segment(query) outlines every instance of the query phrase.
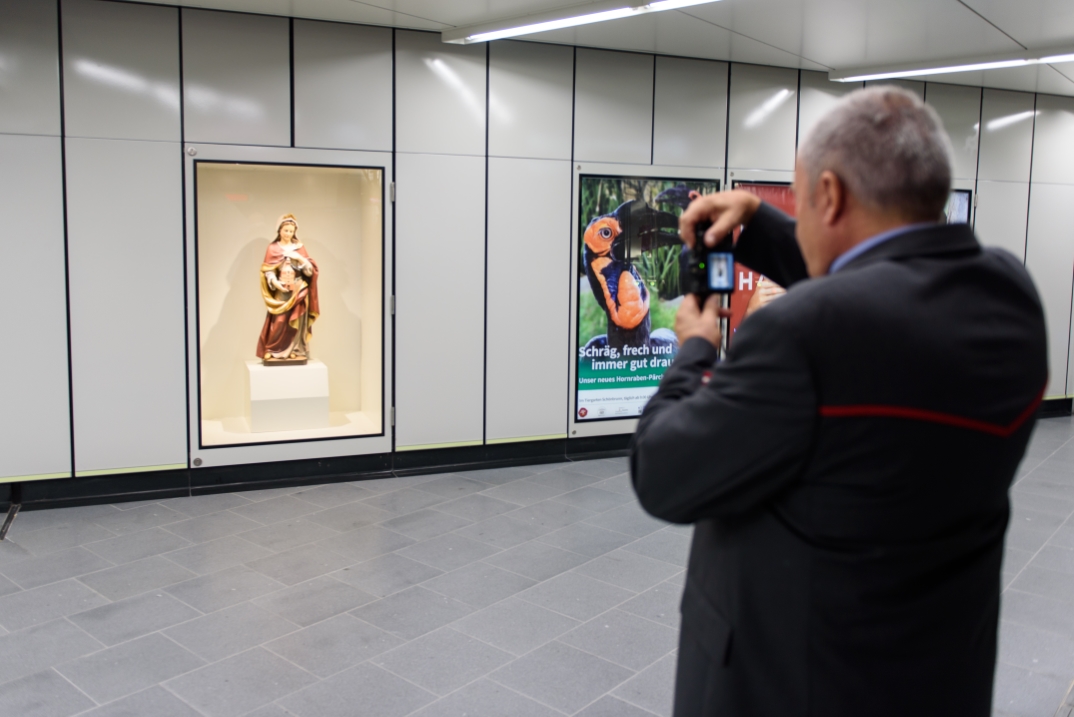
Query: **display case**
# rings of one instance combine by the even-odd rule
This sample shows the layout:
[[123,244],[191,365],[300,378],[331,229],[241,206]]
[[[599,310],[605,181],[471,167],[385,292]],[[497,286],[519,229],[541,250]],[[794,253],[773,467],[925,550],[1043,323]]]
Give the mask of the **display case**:
[[674,316],[683,295],[679,280],[679,261],[682,245],[678,232],[678,218],[693,196],[719,191],[720,183],[715,171],[694,168],[593,164],[579,164],[575,166],[572,240],[571,391],[569,427],[572,438],[633,432],[637,419],[679,349],[673,329]]
[[390,157],[383,153],[198,145],[186,146],[187,259],[190,446],[193,467],[385,452],[391,451],[389,403],[390,294],[388,289],[390,214],[386,209],[390,183]]

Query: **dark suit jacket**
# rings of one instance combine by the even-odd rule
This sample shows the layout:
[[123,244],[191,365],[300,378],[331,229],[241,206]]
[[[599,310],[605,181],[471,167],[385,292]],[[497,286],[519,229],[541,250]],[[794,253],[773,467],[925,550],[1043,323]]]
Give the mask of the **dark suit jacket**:
[[765,205],[745,229],[736,251],[738,261],[790,288],[786,295],[742,322],[725,362],[715,366],[716,350],[702,338],[686,341],[641,418],[632,448],[631,471],[640,502],[652,515],[678,523],[696,523],[684,595],[675,706],[675,716],[959,717],[990,715],[1004,533],[1008,520],[1008,489],[1027,444],[1047,376],[1045,324],[1037,292],[1020,262],[1004,251],[981,248],[968,225],[935,226],[901,235],[862,254],[836,274],[808,281],[791,220]]

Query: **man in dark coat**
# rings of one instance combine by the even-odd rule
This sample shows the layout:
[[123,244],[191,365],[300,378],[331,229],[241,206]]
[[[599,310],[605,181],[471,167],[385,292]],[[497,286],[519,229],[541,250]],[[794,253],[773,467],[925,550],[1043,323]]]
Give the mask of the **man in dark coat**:
[[987,717],[990,713],[996,644],[1003,539],[1009,516],[1008,489],[1028,442],[1047,377],[1045,324],[1037,293],[1021,262],[1003,251],[981,248],[969,226],[938,223],[950,188],[950,144],[935,113],[908,92],[888,87],[857,91],[843,100],[803,141],[796,166],[797,224],[748,193],[728,192],[700,198],[684,214],[680,231],[689,239],[700,218],[716,222],[705,238],[709,245],[735,225],[746,224],[736,248],[736,260],[790,288],[788,293],[743,321],[725,361],[716,365],[720,337],[716,299],[700,308],[693,296],[685,298],[676,321],[681,350],[640,419],[630,458],[634,485],[643,507],[658,518],[696,524],[683,600],[674,715],[737,717]]

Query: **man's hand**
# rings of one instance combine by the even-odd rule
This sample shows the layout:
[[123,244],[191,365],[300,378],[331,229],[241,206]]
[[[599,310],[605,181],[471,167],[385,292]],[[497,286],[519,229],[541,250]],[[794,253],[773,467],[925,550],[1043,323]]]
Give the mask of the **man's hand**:
[[706,246],[715,246],[718,241],[737,226],[748,223],[760,206],[762,201],[756,196],[743,190],[732,190],[699,197],[692,202],[680,217],[679,228],[682,239],[689,247],[693,248],[695,237],[695,225],[702,220],[710,220],[713,224],[706,233],[704,238]]
[[720,296],[715,294],[709,296],[703,309],[699,307],[697,297],[692,294],[687,294],[680,305],[675,318],[675,331],[681,347],[689,338],[699,337],[704,339],[719,348],[721,340],[721,333],[719,323],[720,318],[730,316],[730,311],[720,308]]

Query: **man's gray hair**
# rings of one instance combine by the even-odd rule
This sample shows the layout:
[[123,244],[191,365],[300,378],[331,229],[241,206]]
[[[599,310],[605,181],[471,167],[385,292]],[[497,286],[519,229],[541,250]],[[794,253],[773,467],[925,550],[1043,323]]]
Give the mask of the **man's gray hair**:
[[923,221],[933,221],[940,218],[949,196],[951,184],[951,144],[938,115],[914,94],[895,86],[879,86],[856,91],[845,97],[817,123],[807,135],[798,152],[799,159],[813,187],[824,171],[831,170],[859,202],[871,208],[897,212],[906,218]]

